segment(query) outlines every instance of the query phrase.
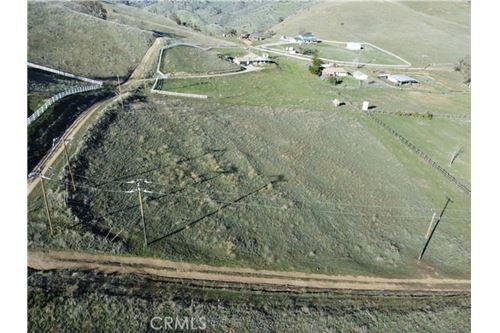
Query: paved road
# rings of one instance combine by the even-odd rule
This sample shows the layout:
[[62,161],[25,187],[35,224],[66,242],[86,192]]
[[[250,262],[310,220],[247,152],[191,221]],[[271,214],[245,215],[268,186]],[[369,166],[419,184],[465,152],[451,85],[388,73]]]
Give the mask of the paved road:
[[194,264],[161,259],[86,253],[82,252],[50,251],[28,251],[28,267],[40,270],[65,269],[88,270],[95,270],[107,273],[129,273],[192,280],[199,280],[228,283],[226,282],[260,285],[266,285],[283,286],[293,288],[306,288],[329,289],[402,291],[459,292],[470,292],[470,280],[425,278],[415,279],[397,279],[363,276],[339,275],[332,275],[285,271],[259,270],[247,268]]

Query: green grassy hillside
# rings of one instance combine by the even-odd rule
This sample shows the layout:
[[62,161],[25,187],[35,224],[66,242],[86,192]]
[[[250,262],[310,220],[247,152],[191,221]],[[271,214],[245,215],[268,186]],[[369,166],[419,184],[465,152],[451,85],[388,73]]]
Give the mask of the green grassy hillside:
[[[272,28],[278,35],[295,35],[302,30],[311,31],[321,38],[340,41],[367,41],[397,54],[417,66],[430,63],[455,63],[462,57],[470,53],[470,23],[467,19],[470,15],[470,7],[464,2],[436,2],[421,3],[391,2],[362,2],[355,1],[351,2],[320,2],[286,19]],[[433,6],[437,7],[435,11],[430,10]],[[445,19],[440,14],[446,12]]]
[[162,59],[161,70],[164,73],[182,73],[197,74],[220,73],[238,71],[241,67],[227,60],[222,59],[218,57],[217,52],[213,51],[205,51],[198,48],[186,46],[178,46],[164,50]]
[[240,1],[227,1],[203,2],[199,1],[193,2],[174,2],[160,1],[144,7],[149,11],[171,17],[175,14],[180,20],[184,24],[200,29],[205,32],[216,35],[220,35],[230,29],[236,29],[238,33],[242,31],[252,32],[250,33],[262,32],[287,17],[310,5],[310,2],[300,1],[250,1],[246,2]]
[[125,76],[130,73],[140,60],[153,41],[153,33],[144,31],[134,27],[114,23],[74,11],[58,2],[28,2],[28,60],[35,63],[57,68],[76,74],[93,77],[111,78],[116,79],[116,75]]

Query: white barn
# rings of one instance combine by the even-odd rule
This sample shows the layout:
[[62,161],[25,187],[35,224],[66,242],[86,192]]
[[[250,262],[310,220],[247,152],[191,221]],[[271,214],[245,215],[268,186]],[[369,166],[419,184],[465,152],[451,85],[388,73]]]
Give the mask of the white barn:
[[363,49],[362,44],[360,43],[352,42],[348,42],[346,45],[346,49],[355,51]]

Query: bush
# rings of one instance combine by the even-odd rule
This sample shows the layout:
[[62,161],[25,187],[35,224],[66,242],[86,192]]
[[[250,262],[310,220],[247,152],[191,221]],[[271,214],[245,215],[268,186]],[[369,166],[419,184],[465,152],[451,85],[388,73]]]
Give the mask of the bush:
[[309,68],[310,73],[316,75],[320,75],[321,73],[321,66],[323,63],[321,59],[319,57],[317,52],[316,51],[313,55],[312,60],[312,64]]
[[471,81],[471,61],[470,56],[467,56],[459,60],[458,65],[457,63],[454,67],[455,71],[462,72],[464,77],[464,81],[463,82],[468,85]]

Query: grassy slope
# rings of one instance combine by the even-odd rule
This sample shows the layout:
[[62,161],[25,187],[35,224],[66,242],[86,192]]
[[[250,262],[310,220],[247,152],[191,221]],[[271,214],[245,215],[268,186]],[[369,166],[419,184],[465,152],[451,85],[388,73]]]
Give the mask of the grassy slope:
[[216,52],[212,51],[205,51],[197,48],[186,46],[178,46],[164,51],[162,61],[161,69],[163,73],[180,73],[201,74],[218,73],[231,72],[239,70],[240,66],[225,60],[219,59]]
[[128,26],[112,23],[87,15],[72,11],[59,3],[47,2],[28,2],[28,59],[33,62],[51,67],[60,68],[66,71],[81,75],[95,77],[116,77],[116,75],[124,76],[128,74],[140,60],[153,40],[152,33]]
[[[410,155],[408,165],[403,164],[368,131],[349,115],[326,114],[322,111],[271,109],[176,101],[167,102],[160,98],[144,103],[135,103],[117,115],[110,127],[98,131],[102,137],[84,149],[77,172],[84,177],[127,180],[140,176],[163,185],[152,185],[152,190],[161,193],[147,198],[145,206],[150,240],[175,230],[218,208],[218,203],[233,200],[268,183],[271,175],[282,175],[286,181],[254,194],[233,207],[225,209],[192,228],[178,233],[151,247],[148,254],[205,262],[339,273],[411,276],[430,273],[427,266],[416,265],[416,258],[433,206],[436,211],[442,203],[441,189],[460,198],[456,189]],[[70,204],[81,219],[88,221],[95,219],[105,230],[126,228],[122,235],[129,245],[119,251],[142,253],[141,234],[135,197],[123,194],[86,191],[85,186],[102,184],[103,189],[128,190],[127,184],[118,182],[104,183],[79,178],[82,188]],[[467,275],[469,251],[467,234],[468,222],[457,208],[466,208],[467,204],[457,199],[457,204],[447,215],[454,228],[444,227],[440,236],[429,250],[428,259],[438,273],[459,276]],[[57,228],[65,230],[72,222],[65,217],[69,212],[61,200],[64,190],[55,188],[51,196],[57,210],[65,213],[56,217]],[[29,223],[44,225],[43,210],[33,209]],[[65,239],[62,248],[74,248],[74,244]],[[82,206],[90,216],[84,217],[77,209]],[[116,249],[118,244],[110,243],[105,248]],[[31,246],[41,246],[40,240]]]
[[[272,28],[279,35],[296,35],[301,28],[313,32],[321,38],[342,41],[367,41],[395,53],[414,64],[419,66],[425,63],[455,63],[466,54],[470,54],[470,24],[462,19],[470,14],[470,7],[464,3],[456,2],[443,3],[438,5],[449,13],[445,16],[450,20],[457,15],[459,24],[442,19],[439,13],[429,15],[419,10],[412,9],[413,6],[395,2],[355,2],[320,2],[288,18],[283,22]],[[419,8],[425,5],[419,3]]]
[[117,3],[104,3],[104,6],[108,12],[108,20],[115,22],[132,26],[141,29],[150,31],[176,39],[182,39],[191,41],[200,45],[223,44],[227,42],[198,32],[197,32],[185,27],[180,26],[166,16],[160,14],[156,14],[145,9],[146,8],[141,9],[136,7]]
[[[449,210],[450,223],[444,223],[429,250],[428,260],[441,273],[462,276],[468,274],[470,253],[469,223],[466,216],[469,203],[458,191],[374,124],[360,115],[344,113],[332,116],[331,99],[340,96],[346,100],[358,102],[365,98],[375,98],[378,106],[397,111],[402,107],[420,111],[422,105],[443,112],[468,112],[468,95],[449,96],[389,88],[337,89],[308,74],[304,62],[280,59],[280,69],[269,69],[264,72],[211,80],[185,80],[182,89],[207,91],[219,104],[186,104],[179,100],[167,105],[156,99],[150,104],[132,104],[132,110],[150,110],[146,112],[126,112],[104,134],[102,147],[94,147],[83,155],[90,160],[90,167],[83,166],[81,170],[91,176],[114,177],[118,174],[135,174],[152,169],[149,174],[152,178],[182,187],[201,177],[219,174],[213,168],[238,171],[235,179],[221,176],[215,182],[203,185],[227,192],[247,191],[266,181],[265,175],[281,174],[291,181],[249,203],[259,205],[274,199],[273,205],[285,207],[283,211],[252,206],[225,211],[219,220],[200,225],[199,229],[186,231],[178,235],[179,239],[153,249],[154,254],[221,263],[248,264],[289,269],[320,270],[328,272],[355,272],[412,275],[419,270],[413,263],[428,222],[428,214],[423,214],[418,223],[412,220],[422,207],[438,209],[443,202],[443,193],[451,194],[455,198],[454,210]],[[203,189],[192,189],[193,198],[177,203],[175,196],[166,196],[163,201],[153,200],[147,203],[149,212],[157,212],[152,221],[158,233],[173,229],[209,211],[215,200]],[[50,243],[63,248],[85,248],[139,252],[140,234],[136,224],[122,244],[112,244],[96,235],[72,243],[75,238],[68,238],[68,233],[76,237],[81,232],[67,228]],[[103,197],[99,194],[91,207],[96,217],[106,212],[114,205],[121,207],[118,220],[113,217],[103,221],[112,225],[135,221],[126,198]],[[46,224],[39,198],[30,207],[30,241],[32,247],[47,246],[47,239],[39,234]],[[63,193],[54,187],[51,195],[59,227],[68,227],[76,219],[62,201]],[[297,202],[304,199],[323,201],[312,207],[328,212],[289,211],[286,207],[297,207]],[[231,153],[220,158],[208,155],[211,147],[228,147]],[[206,155],[208,160],[203,159],[179,166],[179,158]],[[291,221],[284,231],[294,236],[283,243],[281,221]],[[182,205],[176,211],[184,216],[172,215],[165,202]],[[440,75],[431,87],[443,82],[449,87],[448,75]],[[373,204],[391,208],[389,213],[368,207]],[[256,108],[230,107],[235,104],[259,106]],[[363,217],[345,218],[353,213],[363,212]],[[230,228],[234,221],[243,221],[239,228]],[[391,125],[397,127],[408,119],[400,119]],[[269,220],[273,222],[265,226],[252,224]],[[207,121],[206,115],[218,114],[213,121]],[[331,213],[332,208],[341,213],[339,218]],[[109,156],[109,162],[102,161],[102,156]],[[366,225],[371,217],[374,227]],[[133,242],[127,249],[127,238]],[[130,145],[131,140],[138,140],[136,145]],[[413,216],[406,221],[400,216]],[[87,202],[83,197],[76,204]],[[332,261],[332,255],[342,263]],[[353,257],[346,261],[345,254]],[[291,114],[284,106],[294,110]],[[401,193],[401,183],[406,185]]]
[[[404,63],[398,59],[368,45],[364,45],[362,51],[355,51],[347,50],[344,44],[335,44],[324,42],[317,44],[306,45],[305,49],[317,50],[320,57],[339,61],[343,61],[382,64],[391,64],[404,65]],[[297,44],[293,43],[270,47],[283,52],[286,47],[292,47],[297,48]]]
[[280,17],[284,18],[309,5],[308,3],[295,1],[287,2],[264,1],[254,2],[228,1],[218,2],[197,2],[191,3],[159,2],[146,7],[149,11],[167,16],[175,12],[182,21],[198,26],[202,30],[208,33],[219,35],[231,28],[235,29],[239,32],[244,30],[250,32],[256,32],[263,31],[278,23]]
[[139,332],[150,331],[149,322],[155,316],[163,317],[167,316],[182,319],[186,316],[195,317],[195,324],[200,324],[200,317],[206,317],[207,332],[384,332],[470,332],[470,297],[463,295],[422,295],[415,297],[408,295],[398,295],[325,293],[295,293],[264,291],[241,287],[237,290],[215,288],[208,285],[167,281],[131,275],[68,271],[30,272],[28,291],[28,331],[33,332],[79,332],[88,331],[111,332]]

